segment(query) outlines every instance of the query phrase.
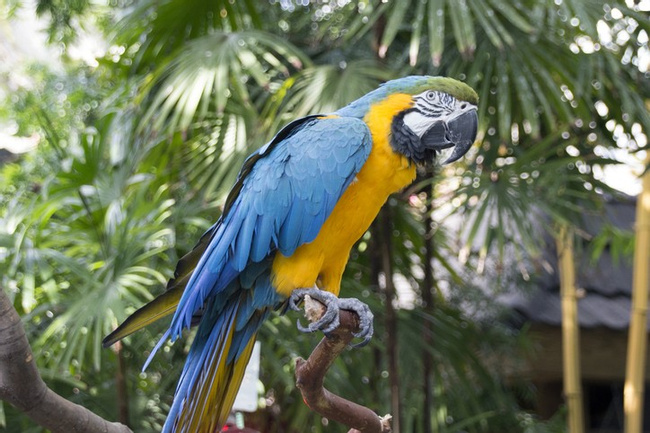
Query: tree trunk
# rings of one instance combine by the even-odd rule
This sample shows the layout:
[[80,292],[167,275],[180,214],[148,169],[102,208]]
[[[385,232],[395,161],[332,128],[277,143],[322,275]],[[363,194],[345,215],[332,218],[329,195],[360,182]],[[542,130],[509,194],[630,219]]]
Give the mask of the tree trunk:
[[[379,278],[382,268],[382,264],[380,232],[380,225],[377,218],[372,224],[370,229],[371,235],[367,251],[370,270],[370,288],[374,291],[373,295],[379,297],[381,290],[379,286]],[[374,367],[373,371],[378,372],[383,369],[384,357],[384,352],[379,348],[373,345],[373,357]],[[377,400],[377,404],[381,399],[381,386],[379,381],[370,381],[373,393]]]
[[396,294],[393,281],[392,258],[392,220],[390,212],[390,207],[386,205],[382,208],[379,218],[380,223],[378,232],[380,232],[382,272],[384,276],[385,283],[383,288],[385,296],[385,310],[386,340],[389,379],[391,392],[391,412],[393,415],[393,432],[400,433],[402,415],[400,399],[400,386],[398,352],[397,317],[393,303],[396,298]]
[[114,345],[118,361],[118,366],[116,374],[117,402],[118,404],[119,422],[130,427],[129,420],[129,411],[128,396],[126,380],[126,369],[121,340]]
[[[433,242],[433,220],[432,216],[433,208],[433,195],[430,189],[427,195],[427,205],[423,221],[425,233],[424,238],[425,250],[423,268],[424,273],[423,284],[421,291],[424,312],[428,315],[433,316],[435,312],[434,281],[433,268],[432,264],[434,243]],[[423,344],[424,342],[423,357],[423,390],[424,394],[423,411],[423,421],[424,433],[432,433],[432,420],[433,400],[432,389],[433,357],[429,349],[433,343],[432,338],[433,334],[432,323],[427,319],[424,323]]]
[[20,318],[3,290],[0,287],[0,399],[8,402],[41,426],[55,433],[66,433],[70,432],[87,433],[103,432],[108,433],[131,433],[130,429],[123,425],[106,421],[87,409],[71,402],[58,395],[48,388],[41,378],[36,366],[35,360],[24,331]]

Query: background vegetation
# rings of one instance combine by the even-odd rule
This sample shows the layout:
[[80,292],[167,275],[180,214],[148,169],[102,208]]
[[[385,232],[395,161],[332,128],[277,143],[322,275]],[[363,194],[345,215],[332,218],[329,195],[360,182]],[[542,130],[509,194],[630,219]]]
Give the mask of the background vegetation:
[[[61,55],[56,68],[30,63],[23,72],[28,81],[14,80],[17,70],[0,70],[6,79],[0,114],[17,135],[40,134],[38,149],[0,168],[0,286],[9,292],[24,320],[42,370],[52,389],[107,418],[126,422],[136,431],[160,431],[188,345],[184,341],[163,348],[146,372],[139,371],[164,325],[134,335],[114,350],[101,349],[101,339],[129,314],[162,290],[175,262],[218,217],[224,199],[244,158],[294,117],[333,110],[370,91],[384,80],[411,74],[448,75],[465,81],[477,90],[481,98],[479,143],[463,161],[423,177],[414,187],[393,198],[354,251],[343,282],[343,296],[362,298],[376,313],[377,335],[368,349],[352,351],[335,366],[327,386],[382,413],[392,412],[399,432],[548,431],[562,427],[561,413],[554,422],[541,422],[524,410],[533,403],[534,390],[524,383],[503,384],[503,376],[531,350],[524,334],[504,326],[492,298],[505,289],[524,285],[534,272],[528,260],[540,248],[543,230],[562,220],[579,226],[581,213],[597,210],[601,196],[612,192],[598,176],[617,151],[635,152],[646,145],[650,121],[646,101],[650,95],[647,3],[592,0],[447,0],[359,1],[145,0],[139,1],[37,0],[36,12],[47,19],[49,40]],[[292,315],[272,317],[261,332],[264,408],[248,421],[265,432],[344,431],[309,412],[294,388],[292,358],[309,353],[315,340],[297,333]],[[106,53],[92,62],[76,59],[70,52],[86,33],[101,33]],[[6,405],[0,412],[0,422],[12,432],[40,431]],[[0,0],[4,19],[32,5],[18,0]],[[474,274],[488,275],[477,288]]]

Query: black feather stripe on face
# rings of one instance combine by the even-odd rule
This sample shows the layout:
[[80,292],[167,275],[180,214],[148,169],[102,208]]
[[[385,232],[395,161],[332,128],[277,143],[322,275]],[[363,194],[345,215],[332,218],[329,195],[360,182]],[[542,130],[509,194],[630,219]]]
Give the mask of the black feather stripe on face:
[[424,148],[420,143],[420,139],[404,122],[404,115],[415,109],[405,110],[395,116],[392,121],[390,142],[394,151],[403,155],[416,164],[424,164],[431,163],[435,160],[436,150]]

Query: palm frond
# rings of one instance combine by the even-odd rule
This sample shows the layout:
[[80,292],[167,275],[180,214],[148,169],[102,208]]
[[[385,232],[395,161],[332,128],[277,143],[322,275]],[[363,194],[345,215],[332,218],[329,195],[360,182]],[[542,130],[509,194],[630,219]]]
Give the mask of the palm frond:
[[302,65],[305,60],[297,50],[285,41],[269,33],[254,31],[245,31],[234,33],[215,31],[208,35],[189,41],[169,57],[153,72],[149,84],[142,89],[143,96],[150,98],[143,120],[143,124],[152,127],[154,131],[164,130],[168,131],[185,130],[196,120],[202,120],[210,113],[222,114],[231,98],[245,105],[252,103],[247,81],[260,88],[269,88],[272,77],[289,75],[289,67]]
[[374,89],[382,82],[392,78],[392,73],[373,61],[359,60],[360,61],[344,62],[338,65],[314,65],[303,70],[286,80],[267,105],[263,113],[263,117],[272,121],[268,126],[271,131],[275,131],[283,124],[294,118],[301,117],[311,113],[329,113],[344,106]]

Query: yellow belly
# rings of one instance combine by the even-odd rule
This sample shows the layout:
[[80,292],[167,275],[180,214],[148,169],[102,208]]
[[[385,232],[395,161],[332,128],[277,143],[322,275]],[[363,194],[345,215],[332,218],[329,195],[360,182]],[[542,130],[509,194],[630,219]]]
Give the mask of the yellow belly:
[[298,247],[292,256],[288,257],[278,253],[273,263],[273,285],[279,293],[288,296],[295,289],[317,286],[338,295],[342,276],[352,247],[368,228],[391,193],[395,192],[410,184],[415,178],[416,168],[404,157],[394,152],[389,144],[390,125],[395,114],[411,106],[413,101],[409,95],[394,94],[382,102],[374,105],[364,119],[370,129],[373,140],[372,149],[368,159],[353,182],[342,195],[314,241]]

